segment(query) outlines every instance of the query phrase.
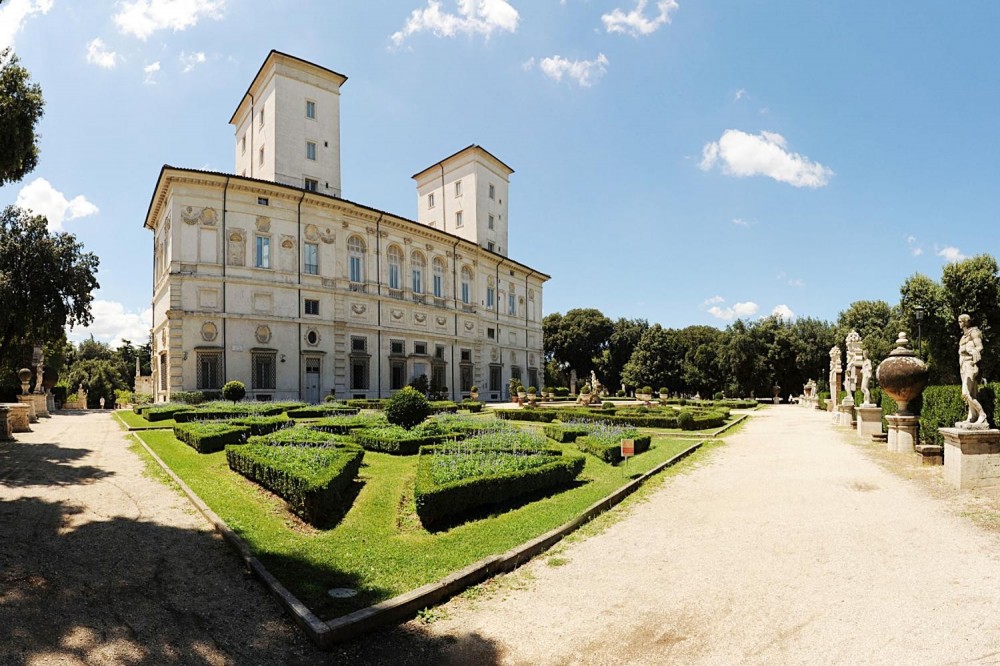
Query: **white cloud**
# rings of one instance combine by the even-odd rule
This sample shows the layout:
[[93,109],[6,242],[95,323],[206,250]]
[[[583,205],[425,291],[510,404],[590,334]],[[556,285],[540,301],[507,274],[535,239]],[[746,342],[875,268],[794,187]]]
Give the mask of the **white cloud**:
[[22,188],[18,194],[16,200],[16,206],[32,211],[36,215],[46,216],[51,231],[63,231],[63,221],[86,217],[98,213],[99,209],[82,195],[77,196],[70,200],[52,186],[46,179],[39,177]]
[[103,41],[99,38],[95,38],[88,43],[86,59],[88,63],[107,69],[112,69],[116,67],[120,56],[115,52],[108,49]]
[[944,258],[949,263],[953,263],[967,259],[966,255],[962,254],[958,247],[948,246],[937,251],[937,255]]
[[516,9],[505,0],[457,0],[457,14],[443,11],[441,0],[428,0],[427,7],[413,11],[401,30],[391,35],[391,41],[395,47],[400,47],[407,37],[420,32],[429,31],[439,37],[453,37],[459,34],[482,34],[488,39],[495,31],[500,30],[512,33],[516,32],[520,16]]
[[645,10],[649,0],[637,0],[635,9],[627,13],[618,8],[614,9],[611,13],[602,15],[601,19],[609,33],[623,33],[636,37],[653,33],[663,25],[670,22],[670,13],[678,9],[679,5],[675,0],[659,0],[656,4],[658,12],[654,18],[650,19],[645,16]]
[[[759,306],[750,300],[745,302],[737,302],[731,307],[722,308],[718,305],[714,305],[708,309],[708,312],[719,319],[726,320],[730,320],[737,318],[749,317],[757,313]],[[719,303],[723,302],[720,299]]]
[[92,334],[96,340],[107,343],[113,348],[119,347],[124,338],[136,345],[144,344],[148,339],[152,321],[152,309],[148,308],[140,312],[129,311],[119,302],[95,299],[90,306],[95,321],[88,327],[74,327],[71,332],[67,327],[67,334],[70,339],[77,342],[89,338]]
[[737,90],[734,96],[734,101],[738,101],[747,97],[747,90],[740,88],[742,89]]
[[[589,87],[606,73],[609,62],[602,52],[593,60],[578,60],[572,61],[557,55],[541,59],[538,66],[544,75],[556,81],[561,81],[564,76],[574,81],[582,87]],[[526,68],[531,69],[527,62]]]
[[182,73],[187,73],[193,70],[198,65],[206,62],[206,56],[204,52],[187,53],[182,51],[179,58],[183,66]]
[[152,85],[156,83],[154,76],[160,69],[160,62],[158,61],[144,67],[143,70],[145,75],[144,80],[144,84]]
[[800,288],[804,288],[806,284],[802,278],[795,278],[788,281],[788,285],[793,287]]
[[700,169],[708,171],[721,159],[724,173],[739,177],[761,175],[799,187],[817,188],[827,185],[834,171],[797,153],[787,151],[787,141],[779,134],[765,131],[758,135],[751,135],[739,130],[727,129],[718,142],[710,142],[704,145]]
[[911,253],[915,257],[923,255],[923,248],[918,243],[918,239],[912,235],[908,236],[906,241]]
[[787,321],[789,321],[795,317],[794,313],[787,305],[783,304],[778,304],[772,311],[772,315],[775,315]]
[[731,221],[734,225],[744,227],[749,227],[751,223],[741,218],[735,218]]
[[144,40],[156,31],[166,29],[181,31],[194,26],[204,17],[218,20],[222,18],[226,0],[133,0],[121,2],[120,10],[114,17],[115,22],[122,34],[130,34]]
[[703,305],[712,305],[724,303],[725,299],[719,295],[716,295],[704,301]]
[[0,51],[14,45],[16,35],[20,32],[26,19],[35,14],[47,14],[52,7],[54,0],[9,0],[0,3]]

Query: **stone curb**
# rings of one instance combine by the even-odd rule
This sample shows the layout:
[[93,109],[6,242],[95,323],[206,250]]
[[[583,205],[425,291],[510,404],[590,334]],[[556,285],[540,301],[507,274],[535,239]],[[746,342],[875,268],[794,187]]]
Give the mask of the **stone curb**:
[[265,585],[310,639],[321,649],[328,650],[335,644],[362,635],[375,629],[411,617],[422,609],[436,604],[494,575],[512,570],[548,549],[568,535],[597,516],[618,504],[650,478],[683,459],[701,447],[705,442],[699,441],[593,504],[569,522],[502,554],[484,558],[440,580],[363,609],[325,622],[321,620],[283,586],[252,554],[249,546],[218,517],[159,457],[137,434],[134,438],[183,491],[192,503],[221,534],[249,568]]

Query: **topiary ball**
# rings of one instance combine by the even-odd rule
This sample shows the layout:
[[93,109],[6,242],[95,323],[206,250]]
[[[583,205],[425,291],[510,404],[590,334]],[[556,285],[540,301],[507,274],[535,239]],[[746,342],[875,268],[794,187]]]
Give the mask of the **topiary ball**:
[[431,411],[430,403],[425,396],[411,387],[405,387],[387,400],[385,408],[385,414],[388,421],[393,424],[409,429],[419,424],[430,415]]
[[688,410],[682,410],[678,413],[677,422],[679,427],[684,430],[693,430],[695,423],[694,415]]
[[222,395],[224,399],[229,400],[235,403],[243,399],[246,395],[246,390],[245,386],[242,382],[233,380],[226,383],[222,389]]

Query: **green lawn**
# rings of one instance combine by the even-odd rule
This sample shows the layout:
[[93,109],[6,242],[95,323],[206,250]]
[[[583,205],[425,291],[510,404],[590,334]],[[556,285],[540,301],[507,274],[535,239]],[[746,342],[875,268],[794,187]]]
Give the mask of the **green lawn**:
[[[609,466],[590,455],[577,483],[567,490],[438,532],[427,532],[415,515],[412,494],[417,459],[367,451],[356,487],[359,492],[346,516],[333,528],[319,531],[297,520],[285,508],[284,502],[228,469],[224,453],[200,454],[175,439],[170,431],[154,430],[136,433],[233,529],[244,538],[266,567],[321,618],[329,619],[381,601],[439,579],[482,558],[508,550],[565,523],[627,481],[627,477],[642,473],[693,444],[690,440],[655,439],[650,450],[630,460],[627,469]],[[327,595],[328,588],[355,587],[361,594],[349,600],[334,600]]]
[[151,422],[139,415],[134,413],[131,409],[115,410],[116,415],[128,428],[157,428],[172,429],[176,423],[173,419]]

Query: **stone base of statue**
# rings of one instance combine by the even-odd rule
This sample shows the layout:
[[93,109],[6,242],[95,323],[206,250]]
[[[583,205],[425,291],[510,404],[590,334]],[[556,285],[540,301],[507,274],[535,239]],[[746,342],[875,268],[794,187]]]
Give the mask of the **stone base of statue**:
[[31,406],[24,403],[17,402],[13,403],[4,403],[0,405],[8,409],[9,413],[7,419],[11,426],[12,432],[30,432],[30,416]]
[[960,423],[954,428],[942,428],[938,430],[944,438],[944,479],[953,486],[960,489],[976,488],[1000,485],[1000,430],[990,429],[986,423],[981,427],[969,427],[969,424]]
[[887,451],[901,453],[913,453],[917,442],[918,420],[917,416],[893,414],[885,417],[888,424]]
[[36,418],[49,418],[51,415],[48,410],[46,394],[32,393],[33,394],[17,396],[20,402],[29,402],[33,405]]
[[45,395],[46,400],[46,404],[47,410],[50,414],[56,411],[55,401],[55,397],[51,392],[47,391]]
[[10,408],[4,405],[0,405],[0,441],[8,441],[13,439],[13,432],[10,417]]
[[32,394],[23,394],[17,396],[18,402],[27,405],[29,410],[29,421],[35,424],[38,420],[38,415],[35,408],[35,402],[32,398]]
[[872,435],[882,432],[882,409],[876,405],[870,404],[863,404],[855,408],[856,418],[856,426],[857,434],[865,440],[869,440]]
[[854,408],[853,404],[843,404],[838,407],[836,423],[837,425],[847,427],[853,427],[854,421]]
[[922,465],[926,465],[935,466],[944,464],[944,447],[939,445],[917,445],[915,448],[917,454],[920,458]]

